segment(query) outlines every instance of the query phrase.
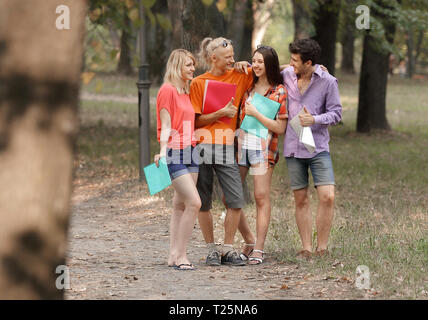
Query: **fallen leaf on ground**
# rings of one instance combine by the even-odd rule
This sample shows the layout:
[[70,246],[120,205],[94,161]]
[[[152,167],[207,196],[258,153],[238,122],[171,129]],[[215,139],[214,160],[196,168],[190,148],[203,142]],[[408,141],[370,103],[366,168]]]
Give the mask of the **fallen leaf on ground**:
[[304,276],[303,279],[306,280],[308,280],[311,276],[312,278],[312,274],[308,274]]

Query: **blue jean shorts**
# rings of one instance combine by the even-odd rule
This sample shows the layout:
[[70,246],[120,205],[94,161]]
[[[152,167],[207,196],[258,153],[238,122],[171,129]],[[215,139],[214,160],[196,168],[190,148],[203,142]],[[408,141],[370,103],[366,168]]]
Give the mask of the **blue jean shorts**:
[[243,148],[242,148],[238,158],[238,165],[241,166],[250,167],[255,164],[264,163],[265,161],[264,155],[262,150],[250,150]]
[[324,151],[311,158],[302,158],[286,157],[286,161],[290,180],[290,185],[292,190],[297,190],[305,188],[309,185],[309,178],[308,169],[310,168],[315,187],[323,185],[335,185],[334,175],[331,157],[329,152]]
[[182,175],[190,173],[199,173],[199,166],[197,161],[195,161],[195,154],[193,145],[188,147],[183,149],[172,149],[168,148],[166,156],[167,165],[171,179],[172,180]]

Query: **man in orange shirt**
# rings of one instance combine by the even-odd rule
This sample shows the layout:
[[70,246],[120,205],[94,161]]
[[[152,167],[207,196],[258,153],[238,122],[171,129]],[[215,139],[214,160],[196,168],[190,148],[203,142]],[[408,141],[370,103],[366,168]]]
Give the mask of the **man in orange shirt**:
[[[252,83],[252,76],[251,69],[247,69],[246,64],[240,66],[247,72],[241,73],[233,68],[235,63],[234,58],[233,46],[230,40],[221,37],[216,39],[206,38],[202,41],[199,56],[207,65],[209,71],[193,79],[191,85],[190,98],[195,111],[195,134],[198,141],[198,150],[202,158],[197,185],[202,204],[198,217],[201,229],[209,250],[206,262],[209,265],[217,266],[223,264],[238,266],[246,264],[233,247],[234,237],[239,224],[249,226],[241,218],[241,210],[245,203],[243,193],[240,175],[234,154],[234,139],[237,122],[238,110],[241,99]],[[206,80],[214,80],[237,85],[235,97],[222,108],[215,112],[208,114],[201,113]],[[219,251],[214,243],[213,220],[210,210],[212,205],[213,175],[215,171],[224,194],[227,211],[224,224],[225,232],[223,248]],[[232,118],[229,124],[218,120],[222,117]],[[241,234],[251,234],[251,231],[245,232]],[[248,244],[252,239],[245,239]]]

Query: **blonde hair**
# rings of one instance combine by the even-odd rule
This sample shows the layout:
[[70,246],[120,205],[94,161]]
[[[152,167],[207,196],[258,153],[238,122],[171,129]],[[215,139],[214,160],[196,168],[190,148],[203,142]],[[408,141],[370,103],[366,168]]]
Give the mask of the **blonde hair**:
[[198,53],[198,58],[201,64],[207,69],[211,67],[211,58],[215,50],[219,47],[225,42],[229,45],[232,46],[232,41],[223,37],[219,37],[214,39],[209,37],[203,39],[200,46],[200,50]]
[[190,90],[190,81],[186,80],[184,89],[181,86],[182,80],[182,71],[188,57],[193,60],[194,65],[196,65],[196,60],[194,56],[188,51],[184,49],[174,49],[171,53],[168,59],[165,76],[163,81],[169,83],[175,87],[180,94],[184,93],[189,94]]

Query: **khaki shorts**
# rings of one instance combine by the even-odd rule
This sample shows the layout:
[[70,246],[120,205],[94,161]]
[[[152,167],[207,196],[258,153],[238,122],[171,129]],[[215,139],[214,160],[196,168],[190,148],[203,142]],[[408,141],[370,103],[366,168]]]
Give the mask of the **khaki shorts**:
[[[224,146],[224,150],[212,148],[207,149],[207,145],[204,145],[205,159],[211,158],[214,161],[202,161],[199,165],[199,172],[197,184],[197,189],[202,202],[201,211],[209,211],[212,207],[212,196],[214,180],[214,172],[216,174],[224,195],[226,204],[228,208],[239,209],[244,207],[245,203],[239,169],[234,156],[231,161],[215,161],[215,159],[225,159],[222,154],[225,152],[229,153],[230,152],[234,153],[233,146]],[[206,156],[206,152],[212,152],[209,158]],[[201,158],[204,158],[203,154]]]

